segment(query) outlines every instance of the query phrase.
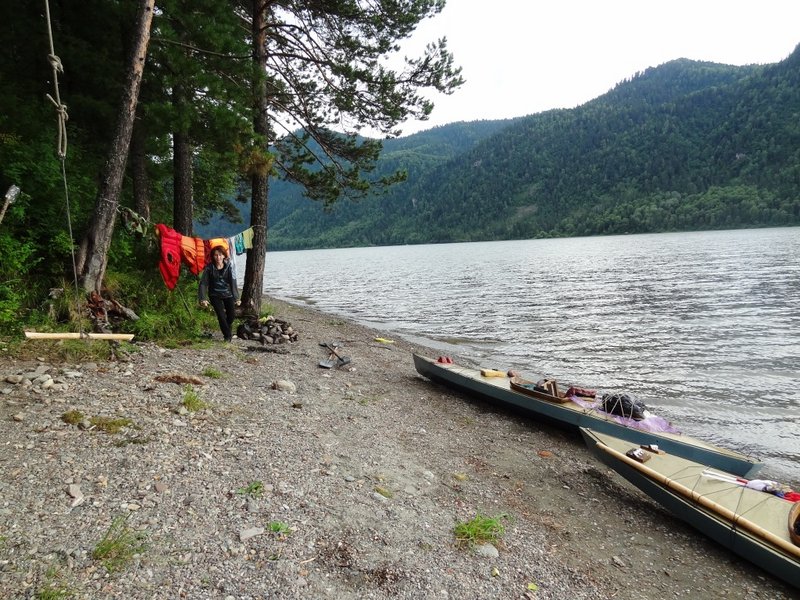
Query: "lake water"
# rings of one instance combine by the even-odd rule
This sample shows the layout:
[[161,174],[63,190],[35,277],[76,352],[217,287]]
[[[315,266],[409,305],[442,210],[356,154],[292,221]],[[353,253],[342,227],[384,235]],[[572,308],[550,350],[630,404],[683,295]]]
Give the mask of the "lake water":
[[683,432],[757,456],[768,464],[762,474],[796,484],[800,477],[800,228],[771,229],[323,250],[267,253],[265,293],[298,304],[307,304],[430,347],[476,366],[519,370],[532,379],[544,376],[605,391],[628,391],[643,400],[651,411],[669,419]]

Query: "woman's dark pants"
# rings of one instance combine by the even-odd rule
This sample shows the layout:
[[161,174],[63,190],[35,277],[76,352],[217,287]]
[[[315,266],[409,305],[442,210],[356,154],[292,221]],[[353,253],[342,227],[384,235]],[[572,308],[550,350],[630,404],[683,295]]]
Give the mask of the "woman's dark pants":
[[219,325],[225,341],[231,341],[232,337],[232,326],[235,316],[235,301],[233,297],[224,298],[215,296],[211,296],[209,299],[217,316]]

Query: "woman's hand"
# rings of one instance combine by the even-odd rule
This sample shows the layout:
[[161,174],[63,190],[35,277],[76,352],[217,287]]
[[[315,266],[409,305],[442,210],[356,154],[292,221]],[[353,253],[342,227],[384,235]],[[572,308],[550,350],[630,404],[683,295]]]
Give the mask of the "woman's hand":
[[201,302],[200,300],[200,305],[205,308],[209,306],[209,302],[206,300],[202,300]]
[[240,306],[241,304],[241,300],[236,300],[235,302],[235,306]]

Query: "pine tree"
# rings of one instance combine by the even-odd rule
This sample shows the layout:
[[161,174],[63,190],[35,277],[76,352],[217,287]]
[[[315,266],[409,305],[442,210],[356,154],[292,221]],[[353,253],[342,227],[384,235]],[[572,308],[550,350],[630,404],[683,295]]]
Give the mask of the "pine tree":
[[381,149],[381,142],[358,136],[365,127],[389,136],[398,134],[397,126],[409,117],[426,118],[434,106],[420,91],[430,89],[449,94],[463,82],[443,39],[428,45],[421,58],[405,59],[401,68],[390,67],[389,59],[399,51],[399,42],[412,34],[421,21],[442,11],[443,0],[380,0],[368,3],[351,0],[314,0],[298,3],[269,0],[255,0],[242,7],[251,24],[257,77],[264,79],[254,86],[254,124],[255,142],[251,154],[253,250],[248,255],[242,299],[258,311],[263,289],[263,263],[267,245],[268,186],[264,171],[303,185],[305,196],[329,204],[343,196],[363,198],[369,190],[403,180],[403,172],[370,178]]

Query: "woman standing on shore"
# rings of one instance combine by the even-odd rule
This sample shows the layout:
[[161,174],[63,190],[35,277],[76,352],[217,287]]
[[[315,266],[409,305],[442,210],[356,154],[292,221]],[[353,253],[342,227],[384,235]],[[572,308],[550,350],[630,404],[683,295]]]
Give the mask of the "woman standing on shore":
[[225,342],[230,342],[232,338],[232,327],[235,316],[234,306],[240,305],[238,288],[232,273],[225,249],[221,246],[215,246],[211,252],[211,260],[201,273],[199,288],[199,301],[202,306],[207,307],[210,301],[216,314]]

